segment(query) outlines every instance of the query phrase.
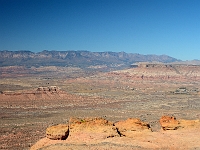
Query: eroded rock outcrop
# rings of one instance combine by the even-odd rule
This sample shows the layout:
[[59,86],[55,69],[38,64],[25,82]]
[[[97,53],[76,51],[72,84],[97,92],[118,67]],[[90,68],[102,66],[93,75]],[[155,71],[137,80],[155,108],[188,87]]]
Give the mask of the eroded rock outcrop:
[[47,128],[46,131],[46,137],[53,140],[63,140],[67,139],[67,138],[69,134],[69,126],[66,124],[61,124],[53,126]]
[[122,121],[118,121],[120,122],[115,123],[115,125],[117,128],[119,132],[122,136],[130,137],[134,137],[134,133],[137,132],[147,131],[147,132],[151,131],[150,125],[147,123],[143,122],[139,119],[133,118],[129,118],[129,119]]
[[57,92],[61,89],[59,87],[55,86],[50,86],[46,87],[38,87],[36,91],[47,92]]
[[151,132],[151,129],[149,124],[141,121],[140,119],[134,118],[129,118],[129,119],[117,122],[115,124],[105,119],[101,118],[70,118],[69,123],[69,125],[65,124],[62,124],[54,126],[47,128],[46,133],[46,137],[53,140],[63,140],[67,138],[68,136],[72,138],[82,136],[93,138],[103,139],[111,137],[118,137],[123,136],[130,137],[134,137],[134,133],[143,132]]
[[[198,120],[178,120],[172,116],[162,116],[160,120],[160,124],[164,130],[174,130],[182,128],[183,130],[174,131],[168,132],[151,132],[151,129],[148,123],[142,122],[140,119],[130,118],[129,119],[117,122],[114,124],[106,119],[100,118],[70,118],[69,123],[69,129],[67,124],[54,126],[47,128],[46,135],[47,138],[43,138],[31,147],[31,150],[46,149],[67,149],[71,146],[70,148],[75,149],[84,149],[82,146],[86,146],[85,149],[116,149],[116,148],[123,149],[137,149],[139,145],[139,147],[146,149],[184,149],[195,149],[200,147],[199,141],[200,121]],[[95,147],[94,148],[95,144],[101,144]],[[105,147],[105,143],[110,144]],[[184,146],[183,143],[188,143]],[[108,138],[112,136],[114,138]],[[131,147],[126,147],[129,145]],[[53,146],[57,146],[56,148]],[[67,140],[60,140],[65,139]]]
[[139,119],[135,118],[129,118],[126,120],[120,121],[116,123],[115,124],[115,125],[117,128],[119,132],[122,136],[130,137],[134,137],[134,133],[137,132],[147,131],[151,131],[150,125],[147,123],[143,122]]
[[176,119],[175,117],[171,116],[162,116],[159,121],[161,126],[163,130],[175,130],[179,128],[179,123]]
[[77,118],[70,118],[69,124],[69,128],[70,132],[69,136],[76,136],[81,134],[85,134],[85,136],[90,135],[91,138],[97,138],[102,139],[111,137],[120,136],[118,133],[117,129],[112,122],[109,121],[105,119],[101,118],[83,118],[85,119]]
[[200,127],[200,121],[198,120],[186,120],[182,119],[178,120],[174,117],[172,116],[162,116],[159,122],[160,122],[160,124],[163,130],[174,130],[191,127]]

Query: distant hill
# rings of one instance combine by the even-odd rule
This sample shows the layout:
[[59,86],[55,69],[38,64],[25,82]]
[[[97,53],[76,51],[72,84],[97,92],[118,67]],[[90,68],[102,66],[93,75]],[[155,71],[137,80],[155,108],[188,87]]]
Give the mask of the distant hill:
[[145,55],[129,53],[121,52],[101,52],[79,51],[49,51],[45,50],[41,52],[36,53],[29,51],[11,51],[3,50],[5,51],[0,51],[0,65],[1,67],[6,66],[23,66],[28,67],[35,66],[33,67],[46,66],[58,66],[77,67],[85,69],[86,68],[93,68],[97,65],[97,68],[118,68],[118,69],[127,67],[134,63],[139,62],[154,62],[154,61],[158,62],[169,63],[178,61],[180,61],[172,57],[165,55]]

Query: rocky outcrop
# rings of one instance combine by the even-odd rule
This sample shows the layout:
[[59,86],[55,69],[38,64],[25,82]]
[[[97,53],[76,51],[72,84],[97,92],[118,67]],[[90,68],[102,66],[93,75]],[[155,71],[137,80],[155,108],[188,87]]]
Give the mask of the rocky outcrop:
[[143,122],[139,119],[131,118],[128,119],[123,121],[118,121],[120,122],[115,123],[115,125],[117,128],[119,132],[122,136],[130,137],[134,137],[134,133],[137,132],[147,131],[151,131],[150,125],[147,123]]
[[117,129],[112,122],[109,121],[102,118],[83,118],[85,119],[77,118],[70,118],[69,124],[69,128],[70,132],[69,136],[76,136],[80,134],[85,134],[86,137],[88,133],[90,136],[91,137],[96,138],[96,137],[105,139],[106,138],[112,137],[119,136]]
[[118,137],[122,136],[131,137],[133,138],[135,132],[147,132],[151,131],[150,125],[146,123],[141,121],[140,119],[130,118],[126,120],[117,122],[115,124],[105,119],[101,118],[70,118],[69,123],[69,125],[65,124],[55,125],[57,126],[52,126],[46,129],[46,137],[53,140],[65,140],[69,135],[69,138],[79,137],[81,136],[93,138],[103,139],[113,137]]
[[47,92],[56,92],[60,90],[60,88],[56,86],[50,86],[46,87],[38,87],[36,91]]
[[151,130],[150,125],[147,123],[141,121],[140,119],[130,118],[126,120],[117,122],[115,124],[109,121],[102,118],[70,118],[69,123],[69,129],[67,124],[62,124],[54,126],[47,128],[46,133],[46,137],[50,139],[57,140],[61,140],[65,139],[69,136],[71,137],[83,134],[89,134],[91,138],[91,136],[95,136],[99,138],[120,137],[118,136],[134,137],[134,132],[152,131]]
[[178,94],[196,94],[200,91],[199,90],[198,88],[188,88],[184,87],[180,87],[178,88],[173,92],[171,93]]
[[[184,128],[184,130],[179,130],[179,132],[161,132],[151,132],[151,129],[148,123],[143,122],[139,119],[132,118],[114,123],[102,118],[70,118],[69,123],[69,129],[67,124],[54,126],[47,128],[46,133],[47,138],[43,138],[30,148],[32,149],[30,150],[47,149],[98,149],[102,150],[109,149],[138,149],[184,149],[195,149],[200,147],[199,141],[200,121],[198,120],[176,120],[176,118],[172,116],[162,116],[160,120],[160,124],[164,130],[174,130]],[[95,148],[95,144],[100,144],[97,146]],[[105,144],[109,144],[106,147]],[[187,143],[185,145],[182,143]],[[84,148],[82,147],[84,144]]]
[[67,138],[69,134],[69,128],[67,124],[59,124],[59,125],[48,127],[46,130],[46,137],[53,140],[63,140],[67,139]]
[[[46,129],[46,137],[53,140],[63,140],[67,139],[68,135],[72,140],[75,137],[81,137],[81,136],[99,139],[103,139],[113,137],[126,136],[124,137],[134,138],[135,134],[137,134],[140,132],[144,133],[147,132],[152,132],[151,128],[149,124],[144,122],[139,119],[135,118],[129,118],[126,120],[119,121],[115,123],[113,123],[105,119],[101,118],[70,118],[69,122],[69,126],[68,124],[62,124],[54,126],[52,126]],[[162,116],[159,121],[161,126],[164,131],[169,130],[175,130],[183,128],[196,127],[200,127],[200,121],[198,120],[177,120],[175,117],[171,116]]]
[[179,128],[179,123],[176,119],[175,117],[171,116],[162,116],[159,121],[161,126],[163,130],[175,130]]
[[175,130],[183,128],[194,127],[200,127],[200,121],[198,120],[186,120],[180,119],[182,120],[176,120],[176,118],[172,116],[162,116],[159,122],[160,122],[160,124],[163,130]]

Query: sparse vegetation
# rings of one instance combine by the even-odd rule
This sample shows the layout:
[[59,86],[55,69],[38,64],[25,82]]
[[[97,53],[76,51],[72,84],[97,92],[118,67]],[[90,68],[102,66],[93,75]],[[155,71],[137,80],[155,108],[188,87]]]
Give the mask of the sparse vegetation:
[[[160,126],[157,125],[158,119],[164,114],[169,114],[174,115],[178,118],[191,119],[198,119],[200,113],[199,88],[200,84],[198,75],[200,69],[196,66],[178,67],[179,75],[176,70],[170,69],[166,67],[140,67],[110,72],[89,72],[79,68],[57,67],[53,66],[33,68],[20,68],[16,67],[1,67],[2,72],[0,80],[0,110],[0,118],[1,132],[0,134],[2,149],[27,149],[40,139],[45,136],[45,129],[51,125],[58,124],[67,123],[70,116],[79,117],[99,117],[106,116],[106,119],[114,122],[130,117],[139,118],[143,121],[148,122],[154,132],[160,130]],[[37,91],[38,87],[50,87],[55,86],[60,88],[60,90],[52,92],[48,90],[46,91]],[[174,94],[174,92],[187,92],[187,94]],[[85,122],[84,118],[81,122]],[[140,78],[142,74],[144,77]],[[7,69],[12,71],[6,71]]]

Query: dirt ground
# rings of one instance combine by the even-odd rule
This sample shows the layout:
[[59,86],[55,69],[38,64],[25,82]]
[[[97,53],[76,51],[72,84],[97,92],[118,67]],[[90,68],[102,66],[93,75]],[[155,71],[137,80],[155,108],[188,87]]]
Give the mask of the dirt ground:
[[[110,73],[99,73],[88,76],[72,78],[73,77],[59,76],[55,76],[48,74],[31,74],[20,77],[4,77],[0,79],[0,127],[0,149],[18,150],[25,149],[23,150],[30,149],[31,146],[41,139],[45,137],[45,129],[50,126],[61,123],[67,123],[70,117],[102,117],[114,122],[120,120],[124,120],[131,117],[135,118],[139,118],[143,121],[148,122],[155,133],[160,132],[160,126],[158,122],[161,116],[166,115],[170,115],[183,119],[200,119],[200,95],[199,91],[200,87],[200,80],[196,77],[183,74],[178,74],[177,71],[168,78],[168,74],[156,76],[155,74],[150,74],[146,75],[143,68],[142,71],[135,70],[117,71]],[[56,86],[60,88],[60,91],[53,93],[49,92],[37,93],[37,88],[42,86]],[[104,149],[117,148],[121,142],[111,143],[107,141],[103,141],[106,143]],[[96,145],[102,147],[102,143],[95,143],[93,146],[89,145],[90,149],[95,149]],[[68,144],[65,145],[72,149],[78,145]],[[130,149],[140,149],[140,147],[129,145]],[[87,145],[82,144],[79,148],[87,147]],[[162,148],[164,149],[168,149],[165,144]],[[195,134],[191,132],[190,137]],[[172,135],[168,135],[169,140]],[[56,145],[52,148],[56,150]],[[198,150],[200,147],[196,147]],[[161,140],[160,142],[165,142]]]

